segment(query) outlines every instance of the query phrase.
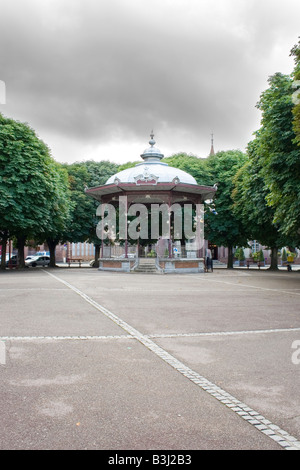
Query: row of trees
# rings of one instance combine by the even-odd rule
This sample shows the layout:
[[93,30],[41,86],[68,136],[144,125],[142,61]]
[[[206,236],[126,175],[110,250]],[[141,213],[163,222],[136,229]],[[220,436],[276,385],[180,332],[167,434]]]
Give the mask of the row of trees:
[[300,42],[290,51],[295,60],[295,67],[291,76],[277,73],[269,78],[269,88],[261,94],[257,107],[262,113],[261,126],[254,134],[254,139],[248,144],[246,153],[235,151],[220,152],[203,160],[185,155],[177,155],[167,159],[171,165],[179,167],[191,173],[200,184],[218,184],[218,190],[214,201],[215,211],[207,210],[205,220],[205,237],[218,246],[228,246],[228,267],[233,267],[233,247],[238,246],[247,246],[248,240],[256,240],[271,250],[271,269],[277,269],[279,248],[287,246],[292,250],[300,246]]
[[35,244],[47,243],[50,251],[50,265],[55,267],[55,249],[58,243],[62,243],[67,241],[80,242],[88,241],[98,243],[95,230],[96,222],[96,203],[85,195],[84,190],[86,186],[92,186],[105,183],[108,178],[117,171],[118,165],[106,161],[98,162],[89,161],[71,164],[59,164],[52,157],[49,149],[45,144],[27,124],[6,118],[0,114],[0,239],[2,246],[1,269],[5,268],[7,239],[12,239],[18,250],[19,261],[20,267],[24,266],[24,246],[33,240]]
[[[295,93],[295,88],[300,78],[300,42],[290,51],[295,60],[295,68],[291,77],[278,73],[269,78],[269,88],[263,92],[257,105],[262,114],[261,127],[254,134],[254,138],[249,144],[245,153],[238,150],[223,151],[204,159],[182,153],[164,159],[168,164],[192,174],[200,185],[218,185],[213,211],[207,205],[205,217],[205,238],[217,245],[229,247],[228,268],[233,266],[233,250],[235,246],[246,246],[249,239],[254,239],[271,249],[271,268],[276,269],[278,249],[283,246],[300,247],[300,91]],[[15,240],[19,255],[20,265],[24,265],[24,245],[33,239],[37,245],[47,241],[50,252],[51,266],[55,266],[55,249],[58,243],[88,241],[95,244],[97,261],[101,242],[96,235],[96,202],[85,195],[84,188],[104,184],[109,177],[119,171],[136,163],[130,162],[120,166],[107,161],[96,162],[90,161],[59,165],[52,157],[49,149],[28,125],[6,118],[0,114],[0,238],[2,242],[2,269],[5,263],[5,249],[8,238]]]

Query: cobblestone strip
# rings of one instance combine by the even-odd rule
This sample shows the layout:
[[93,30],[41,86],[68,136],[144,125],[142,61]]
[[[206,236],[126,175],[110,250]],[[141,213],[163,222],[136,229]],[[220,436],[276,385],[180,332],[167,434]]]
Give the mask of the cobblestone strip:
[[300,442],[293,436],[268,420],[258,412],[252,409],[224,390],[206,379],[182,363],[169,353],[155,343],[148,337],[144,335],[111,312],[93,300],[74,286],[49,272],[44,271],[49,275],[70,288],[90,304],[113,321],[133,337],[168,364],[206,392],[215,398],[261,432],[266,435],[271,439],[275,441],[282,447],[287,450],[300,450]]

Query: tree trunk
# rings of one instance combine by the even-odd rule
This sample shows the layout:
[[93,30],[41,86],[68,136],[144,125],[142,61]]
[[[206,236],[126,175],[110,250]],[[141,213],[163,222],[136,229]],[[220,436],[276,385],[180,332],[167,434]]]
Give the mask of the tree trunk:
[[97,268],[99,267],[99,263],[100,251],[100,245],[98,244],[93,245],[95,246],[95,258],[94,267]]
[[56,260],[55,253],[56,247],[58,243],[58,241],[53,239],[48,239],[46,240],[49,248],[50,256],[50,260],[49,267],[56,267]]
[[17,237],[17,242],[18,256],[18,260],[19,268],[25,268],[25,264],[24,249],[26,238],[26,237],[22,235]]
[[272,270],[278,270],[278,248],[276,247],[271,247],[271,264],[269,269]]
[[228,246],[228,254],[227,269],[233,269],[233,248],[230,244],[230,246]]
[[5,270],[6,268],[6,250],[8,238],[8,233],[6,230],[3,234],[1,242],[2,243],[2,247],[1,264],[1,270]]

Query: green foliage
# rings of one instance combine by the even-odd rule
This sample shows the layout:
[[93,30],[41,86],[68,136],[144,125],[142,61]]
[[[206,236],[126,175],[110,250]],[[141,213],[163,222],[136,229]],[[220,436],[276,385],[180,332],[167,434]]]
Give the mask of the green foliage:
[[264,257],[263,252],[264,251],[260,250],[257,252],[253,253],[252,257],[253,259],[253,261],[258,262],[264,262]]
[[49,195],[52,191],[51,181],[50,181],[54,166],[47,146],[40,140],[29,126],[3,117],[0,113],[0,216],[2,229],[7,228],[10,233],[16,234],[20,232],[30,235],[39,230],[45,230],[50,221],[50,215],[47,204]]
[[287,253],[285,248],[283,248],[281,256],[282,261],[286,261],[287,259]]
[[241,247],[240,247],[235,251],[235,255],[234,255],[236,259],[240,261],[244,261],[245,260],[245,256],[244,249]]
[[[296,84],[296,86],[294,90],[294,94],[298,89],[299,93],[295,95],[298,99],[298,103],[296,103],[293,109],[293,129],[295,133],[295,143],[296,141],[300,147],[300,86]],[[298,43],[293,47],[291,51],[291,55],[294,56],[295,62],[295,67],[293,73],[293,77],[295,82],[300,80],[300,39]]]
[[269,79],[269,88],[263,93],[257,106],[262,112],[261,128],[255,133],[256,139],[256,152],[259,157],[261,169],[260,173],[268,190],[266,198],[267,203],[274,211],[273,223],[278,225],[281,233],[294,239],[296,244],[300,244],[300,235],[299,231],[300,223],[300,150],[295,141],[295,134],[293,128],[293,107],[292,96],[293,90],[291,77],[277,73]]
[[227,246],[244,245],[248,239],[239,220],[233,213],[233,202],[232,198],[233,182],[234,177],[237,171],[242,167],[246,160],[246,155],[240,151],[235,151],[231,150],[226,152],[219,152],[214,155],[209,157],[207,162],[210,174],[213,175],[215,181],[218,187],[214,201],[217,216],[213,212],[207,211],[206,215],[205,230],[205,237],[218,246]]
[[30,238],[37,238],[44,241],[47,235],[61,230],[68,215],[67,180],[65,174],[51,156],[48,148],[44,142],[38,138],[35,132],[26,124],[7,118],[0,114],[0,218],[1,228],[11,239],[14,235],[18,240],[18,246],[20,250],[21,266],[23,262],[24,241]]
[[96,162],[94,161],[86,161],[70,164],[63,164],[68,174],[69,184],[71,193],[70,195],[73,206],[71,214],[71,219],[67,230],[65,234],[66,239],[73,242],[83,242],[88,241],[97,244],[101,244],[101,241],[97,238],[96,231],[96,226],[98,221],[96,217],[96,208],[99,203],[85,194],[85,189],[88,187],[98,186],[106,183],[107,179],[118,171],[118,165],[105,161]]
[[138,164],[142,162],[140,161],[136,161],[134,162],[128,162],[119,166],[117,171],[119,172],[129,168],[133,168],[134,167]]
[[162,161],[168,164],[169,166],[177,168],[186,172],[192,175],[196,180],[199,185],[211,185],[215,183],[213,180],[213,176],[210,172],[209,168],[207,164],[207,159],[203,159],[196,156],[185,154],[187,153],[179,153],[173,155],[169,157],[164,158]]
[[234,202],[233,209],[236,216],[247,231],[250,239],[258,240],[262,245],[266,245],[271,247],[282,246],[283,238],[279,231],[278,224],[274,224],[274,209],[267,204],[267,199],[270,193],[263,176],[263,167],[258,152],[256,140],[249,143],[248,148],[248,159],[243,167],[237,173],[234,178],[234,188],[232,193],[232,197]]
[[[205,221],[205,238],[217,245],[223,245],[228,246],[232,251],[232,247],[238,244],[245,244],[247,240],[246,233],[239,221],[234,215],[232,209],[233,201],[231,197],[234,176],[238,170],[244,163],[247,157],[243,152],[236,150],[231,150],[226,152],[219,152],[215,155],[202,159],[195,156],[184,153],[179,153],[164,159],[163,161],[192,175],[200,185],[211,186],[218,182],[218,189],[214,201],[215,211],[211,212],[208,207],[206,208]],[[232,264],[232,258],[229,262],[230,267]]]
[[89,160],[82,163],[86,168],[88,176],[88,179],[86,183],[89,187],[94,187],[104,185],[109,178],[109,177],[113,175],[119,171],[119,165],[112,163],[108,161],[102,161],[98,162],[91,160]]

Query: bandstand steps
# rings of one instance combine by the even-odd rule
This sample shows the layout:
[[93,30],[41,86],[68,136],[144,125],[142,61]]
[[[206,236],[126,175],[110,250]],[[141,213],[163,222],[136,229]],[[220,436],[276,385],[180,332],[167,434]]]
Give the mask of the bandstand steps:
[[145,273],[156,273],[157,271],[156,262],[155,264],[155,259],[149,259],[145,258],[144,260],[143,258],[139,260],[139,264],[138,265],[134,270],[134,272]]

